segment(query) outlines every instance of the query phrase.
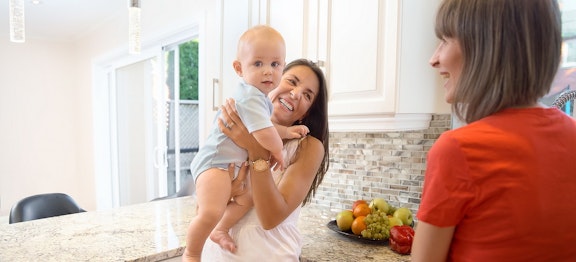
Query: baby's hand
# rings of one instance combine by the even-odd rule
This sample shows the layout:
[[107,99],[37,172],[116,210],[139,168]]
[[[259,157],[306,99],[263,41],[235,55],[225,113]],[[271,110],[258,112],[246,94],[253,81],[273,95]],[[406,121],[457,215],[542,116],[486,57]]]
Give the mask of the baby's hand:
[[293,126],[288,126],[287,129],[286,136],[284,139],[302,138],[305,137],[309,132],[309,130],[307,126],[303,125],[295,125]]
[[280,154],[272,154],[271,161],[271,166],[275,167],[272,169],[274,170],[283,170],[285,163],[284,165],[284,161],[281,151]]

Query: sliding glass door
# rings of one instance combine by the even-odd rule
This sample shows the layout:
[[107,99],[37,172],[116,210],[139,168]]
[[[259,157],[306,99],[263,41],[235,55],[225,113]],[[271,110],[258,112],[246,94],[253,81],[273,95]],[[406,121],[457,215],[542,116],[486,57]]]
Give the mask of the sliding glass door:
[[117,67],[111,71],[110,92],[111,164],[112,174],[111,183],[114,206],[120,206],[145,202],[161,197],[174,195],[190,176],[189,166],[199,147],[198,54],[198,41],[189,39],[162,47],[161,52],[146,59]]
[[[166,167],[150,165],[156,163],[161,156],[157,149],[162,147],[157,143],[163,141],[161,137],[155,137],[156,130],[152,128],[158,120],[155,116],[154,109],[157,103],[152,94],[157,91],[154,85],[154,68],[157,63],[157,57],[141,61],[115,69],[115,106],[116,116],[114,120],[115,128],[117,183],[117,201],[120,206],[145,202],[151,197],[159,193],[158,183],[165,174],[161,174]],[[160,135],[165,134],[159,131]]]
[[167,113],[168,117],[166,141],[167,149],[166,153],[167,165],[167,178],[166,185],[167,195],[173,195],[187,182],[190,175],[189,167],[192,160],[198,151],[199,145],[199,138],[198,134],[199,126],[198,76],[198,40],[191,40],[174,45],[166,47],[164,55],[166,67],[165,73],[166,77],[165,82],[169,90],[167,104]]

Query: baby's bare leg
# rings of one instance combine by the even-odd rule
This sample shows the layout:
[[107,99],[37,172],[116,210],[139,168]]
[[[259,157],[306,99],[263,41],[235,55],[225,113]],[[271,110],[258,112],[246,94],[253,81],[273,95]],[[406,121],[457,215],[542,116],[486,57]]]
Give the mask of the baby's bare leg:
[[214,230],[210,233],[210,239],[221,246],[220,247],[233,253],[237,252],[236,251],[236,246],[233,238],[229,235],[229,231],[233,225],[234,225],[249,211],[252,206],[252,200],[251,195],[248,191],[247,193],[237,196],[227,205],[226,210],[223,217],[216,226]]
[[212,168],[202,173],[198,178],[196,182],[196,189],[198,206],[197,207],[197,215],[192,220],[187,231],[186,240],[186,248],[183,257],[183,261],[200,261],[202,250],[205,242],[213,229],[218,224],[215,222],[221,220],[226,209],[229,198],[229,193],[223,194],[224,190],[231,191],[231,184],[228,172],[216,168]]

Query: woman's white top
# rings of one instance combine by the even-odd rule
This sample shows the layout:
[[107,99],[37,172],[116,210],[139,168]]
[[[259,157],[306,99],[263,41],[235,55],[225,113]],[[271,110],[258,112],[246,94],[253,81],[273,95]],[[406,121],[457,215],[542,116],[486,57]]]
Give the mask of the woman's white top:
[[[256,262],[273,261],[277,262],[292,261],[299,261],[302,245],[301,235],[297,227],[298,218],[300,214],[301,206],[298,206],[284,221],[274,228],[269,230],[264,230],[261,226],[257,215],[253,207],[236,225],[231,228],[230,233],[237,246],[236,254],[233,254],[220,248],[220,246],[207,238],[202,254],[202,261],[209,262],[226,262],[235,261]],[[285,144],[283,151],[285,163],[293,163],[294,154],[299,144],[300,139],[293,139]],[[280,181],[283,173],[272,171],[276,184]]]

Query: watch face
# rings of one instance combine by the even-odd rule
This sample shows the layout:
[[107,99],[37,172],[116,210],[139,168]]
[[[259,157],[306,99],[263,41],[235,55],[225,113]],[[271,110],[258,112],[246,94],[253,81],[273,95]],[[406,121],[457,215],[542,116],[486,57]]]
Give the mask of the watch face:
[[266,170],[269,169],[269,162],[265,160],[261,159],[260,159],[253,161],[253,167],[255,171],[259,171],[261,172]]

